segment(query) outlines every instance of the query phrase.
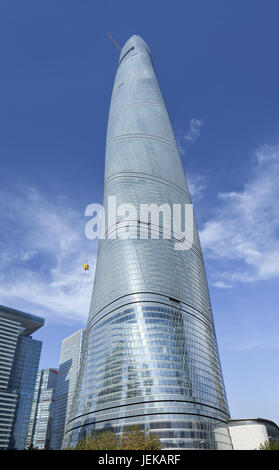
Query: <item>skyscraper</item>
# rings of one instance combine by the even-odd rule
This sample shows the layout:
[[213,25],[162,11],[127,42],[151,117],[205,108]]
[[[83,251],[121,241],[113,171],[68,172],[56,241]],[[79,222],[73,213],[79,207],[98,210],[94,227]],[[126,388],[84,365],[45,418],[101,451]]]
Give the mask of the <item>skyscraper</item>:
[[[121,225],[121,217],[117,216],[115,222],[109,225],[105,239],[100,239],[94,285],[79,379],[72,415],[68,421],[64,445],[75,445],[84,434],[97,430],[110,429],[119,434],[130,424],[156,433],[165,449],[182,448],[232,449],[227,426],[229,414],[220,363],[206,277],[197,228],[194,223],[192,249],[178,250],[174,238],[123,239],[113,236]],[[117,205],[132,204],[139,211],[140,204],[156,205],[190,204],[191,200],[174,134],[153,68],[150,50],[140,36],[132,36],[122,48],[112,94],[107,131],[104,198],[104,208],[108,214],[108,196],[116,197]],[[152,229],[153,221],[146,223],[146,230]],[[136,231],[140,228],[142,220],[136,220]],[[161,218],[158,222],[160,234],[163,230]]]
[[34,391],[42,344],[41,341],[35,340],[30,335],[40,328],[44,323],[44,319],[39,317],[6,307],[0,305],[0,398],[1,402],[0,413],[0,449],[5,449],[9,448],[18,449],[25,449]]
[[56,387],[56,392],[53,424],[50,443],[50,447],[53,449],[59,450],[61,447],[64,434],[66,420],[68,419],[71,410],[73,395],[75,391],[80,364],[81,354],[85,330],[81,329],[63,340],[62,343],[61,349],[58,375]]
[[54,406],[55,402],[56,386],[58,371],[57,369],[43,369],[38,372],[36,382],[32,408],[27,439],[27,446],[31,445],[39,449],[49,449],[51,434],[53,428]]

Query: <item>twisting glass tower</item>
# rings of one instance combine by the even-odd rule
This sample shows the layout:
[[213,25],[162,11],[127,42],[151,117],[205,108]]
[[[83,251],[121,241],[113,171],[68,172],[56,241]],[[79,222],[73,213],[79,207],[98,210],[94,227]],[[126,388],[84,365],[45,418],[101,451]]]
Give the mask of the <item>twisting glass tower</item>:
[[[100,240],[93,292],[86,334],[84,352],[72,415],[67,425],[63,446],[74,445],[84,434],[97,430],[112,430],[119,434],[128,426],[134,425],[157,434],[165,449],[193,448],[230,449],[231,445],[226,423],[229,415],[218,352],[207,283],[197,229],[195,225],[193,247],[188,250],[175,250],[175,239],[133,239],[107,238]],[[142,204],[186,204],[191,202],[188,188],[172,128],[153,68],[150,52],[145,42],[138,36],[132,36],[122,48],[113,90],[107,130],[104,203],[106,209],[109,196],[115,196],[118,204],[131,203],[137,208]],[[118,219],[109,229],[111,235],[117,228]]]

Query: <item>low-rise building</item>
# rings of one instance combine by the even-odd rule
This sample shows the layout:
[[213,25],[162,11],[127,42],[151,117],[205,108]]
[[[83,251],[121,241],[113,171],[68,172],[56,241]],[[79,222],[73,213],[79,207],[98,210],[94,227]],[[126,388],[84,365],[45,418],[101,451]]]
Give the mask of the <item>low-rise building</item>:
[[267,441],[274,440],[279,440],[279,428],[275,422],[266,419],[258,418],[248,418],[246,419],[231,419],[229,422],[229,430],[234,450],[255,450],[259,449],[260,445]]

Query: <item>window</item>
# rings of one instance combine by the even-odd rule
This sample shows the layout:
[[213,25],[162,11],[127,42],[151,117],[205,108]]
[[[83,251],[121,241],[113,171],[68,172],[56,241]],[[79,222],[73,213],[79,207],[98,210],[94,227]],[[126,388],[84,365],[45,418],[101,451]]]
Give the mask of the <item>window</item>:
[[127,50],[127,51],[123,56],[119,62],[119,66],[120,64],[123,60],[128,54],[130,52],[133,50],[134,50],[134,46],[131,47],[131,48]]

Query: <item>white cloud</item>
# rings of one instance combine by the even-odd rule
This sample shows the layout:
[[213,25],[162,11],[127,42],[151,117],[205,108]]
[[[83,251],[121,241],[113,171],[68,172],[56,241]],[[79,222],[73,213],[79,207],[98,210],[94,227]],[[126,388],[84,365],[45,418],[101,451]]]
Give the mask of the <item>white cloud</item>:
[[[77,320],[85,321],[88,315],[92,287],[97,244],[86,239],[84,232],[85,220],[83,214],[79,214],[70,208],[70,204],[65,198],[47,199],[40,194],[36,188],[26,187],[14,187],[12,192],[8,188],[0,189],[0,205],[2,226],[6,228],[0,233],[0,246],[1,250],[0,265],[0,303],[27,311],[54,320],[68,321]],[[89,272],[83,271],[82,266],[87,258],[91,267]]]
[[[194,118],[190,120],[189,127],[186,133],[182,130],[180,126],[177,126],[176,131],[176,135],[177,143],[181,156],[184,156],[186,152],[186,146],[193,143],[197,140],[200,135],[200,130],[203,124],[203,120]],[[195,199],[199,199],[201,195],[207,186],[206,179],[204,176],[189,173],[185,170],[188,184],[191,196]]]
[[224,281],[217,281],[213,283],[213,286],[216,287],[220,289],[224,289],[231,288],[232,286],[232,284],[225,283]]
[[222,269],[218,273],[219,288],[221,286],[220,282],[226,283],[235,281],[250,282],[261,280],[268,280],[279,276],[279,160],[279,146],[263,146],[256,153],[256,163],[249,180],[241,191],[223,193],[218,195],[220,203],[213,218],[205,223],[204,227],[200,234],[202,245],[208,258],[214,259],[215,268],[217,261],[227,260],[226,266],[222,265]]
[[246,338],[238,337],[237,341],[234,337],[233,340],[227,339],[230,349],[234,351],[246,351],[254,349],[279,349],[279,332],[278,328],[274,328],[267,333],[265,330],[264,332],[258,331],[250,331],[244,336]]
[[192,198],[196,199],[200,198],[207,186],[206,179],[204,176],[195,175],[195,174],[190,173],[187,175],[187,179],[190,192]]
[[194,118],[190,120],[190,126],[188,131],[183,137],[185,141],[187,141],[192,144],[193,143],[199,138],[200,134],[200,129],[203,123],[204,122],[200,119],[196,119]]
[[199,137],[200,135],[200,130],[202,126],[204,121],[202,119],[192,118],[190,121],[189,126],[187,130],[187,132],[183,131],[179,128],[177,130],[177,141],[179,150],[181,155],[185,155],[186,151],[186,150],[185,146],[193,144]]

